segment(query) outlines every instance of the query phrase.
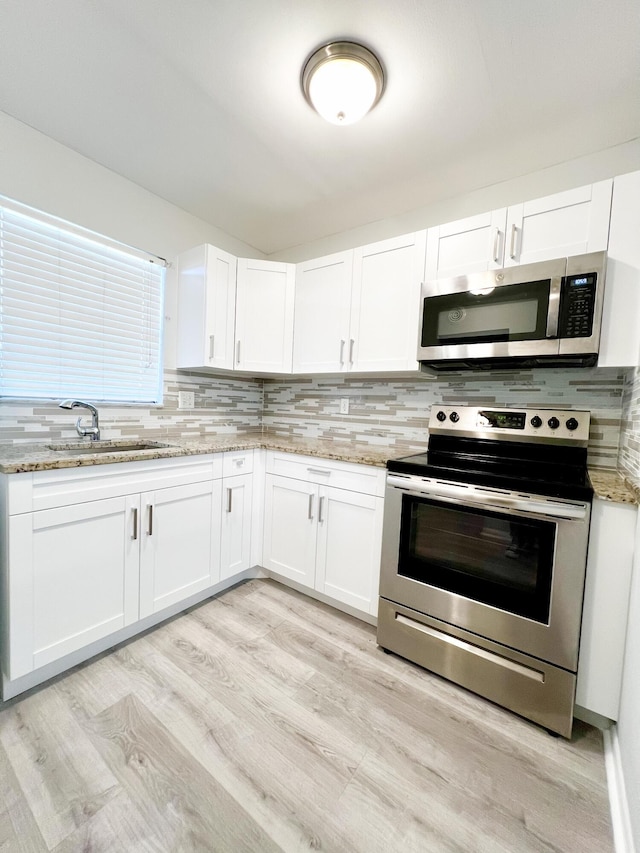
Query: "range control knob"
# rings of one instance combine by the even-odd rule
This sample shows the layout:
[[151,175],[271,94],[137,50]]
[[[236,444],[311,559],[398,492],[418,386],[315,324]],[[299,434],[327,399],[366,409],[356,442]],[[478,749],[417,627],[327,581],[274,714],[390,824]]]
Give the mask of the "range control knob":
[[436,416],[438,421],[442,422],[446,420],[446,415],[444,411],[440,410],[441,411],[438,411]]
[[566,423],[566,428],[571,431],[573,431],[577,429],[579,425],[578,421],[574,418],[569,418]]
[[548,426],[552,429],[554,430],[558,428],[560,424],[560,421],[555,417],[551,417],[548,421]]
[[449,415],[450,419],[453,423],[457,423],[459,421],[460,417],[458,413],[454,411]]
[[541,418],[540,417],[536,415],[536,416],[532,417],[530,423],[534,428],[539,428],[542,424],[543,423]]

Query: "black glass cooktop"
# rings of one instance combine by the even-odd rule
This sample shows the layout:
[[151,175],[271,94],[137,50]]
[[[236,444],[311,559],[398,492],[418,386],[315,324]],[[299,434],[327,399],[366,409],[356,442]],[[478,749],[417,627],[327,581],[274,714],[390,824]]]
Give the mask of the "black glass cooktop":
[[462,482],[548,496],[591,501],[593,494],[586,467],[586,449],[456,438],[450,439],[432,436],[427,452],[388,461],[387,468],[392,472],[413,474],[457,482]]

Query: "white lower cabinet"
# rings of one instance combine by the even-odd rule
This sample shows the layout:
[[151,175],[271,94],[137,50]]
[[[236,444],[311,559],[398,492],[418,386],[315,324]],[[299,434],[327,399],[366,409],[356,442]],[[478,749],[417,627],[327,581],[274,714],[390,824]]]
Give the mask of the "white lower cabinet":
[[95,501],[12,516],[8,525],[8,561],[11,568],[5,614],[10,676],[16,678],[58,659],[135,622],[138,617],[138,546],[133,537],[133,521],[139,502],[137,495]]
[[253,473],[247,474],[225,478],[222,483],[221,548],[221,579],[225,580],[251,567],[252,498],[253,490]]
[[218,480],[186,485],[141,494],[140,539],[140,618],[144,618],[211,586],[220,578],[220,543],[222,482]]
[[[377,604],[383,509],[384,470],[299,457],[268,453],[265,498],[263,566],[268,570],[370,615],[377,614]],[[333,477],[341,486],[324,485]],[[279,470],[295,475],[287,476],[272,472]]]

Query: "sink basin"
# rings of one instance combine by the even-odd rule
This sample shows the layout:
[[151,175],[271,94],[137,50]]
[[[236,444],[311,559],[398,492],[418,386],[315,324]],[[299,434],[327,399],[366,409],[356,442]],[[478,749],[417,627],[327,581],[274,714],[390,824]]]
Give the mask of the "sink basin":
[[109,453],[133,453],[145,450],[153,450],[167,448],[171,447],[171,445],[150,441],[133,441],[129,442],[123,441],[97,441],[90,444],[85,443],[69,444],[57,444],[47,445],[48,449],[60,454],[67,456],[91,455]]

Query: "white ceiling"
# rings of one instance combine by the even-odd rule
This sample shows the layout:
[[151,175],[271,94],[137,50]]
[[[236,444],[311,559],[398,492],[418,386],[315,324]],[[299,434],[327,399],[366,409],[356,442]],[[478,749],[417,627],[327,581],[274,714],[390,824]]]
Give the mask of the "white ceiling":
[[[0,7],[0,109],[267,254],[417,208],[459,192],[486,186],[640,136],[640,2],[633,0],[312,0],[2,0]],[[304,60],[318,45],[338,38],[362,41],[377,52],[387,71],[387,89],[380,104],[358,125],[338,127],[325,123],[306,105],[298,81]]]

